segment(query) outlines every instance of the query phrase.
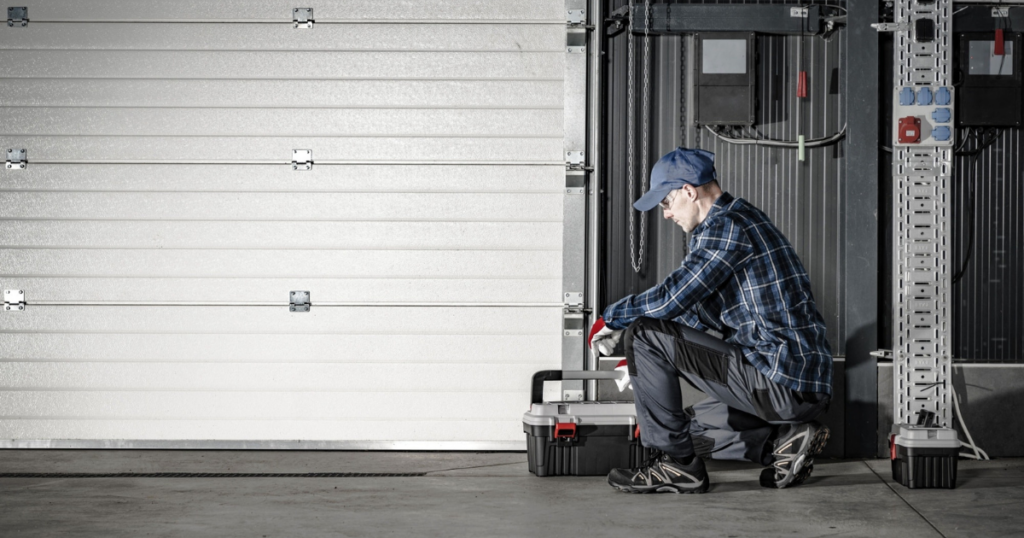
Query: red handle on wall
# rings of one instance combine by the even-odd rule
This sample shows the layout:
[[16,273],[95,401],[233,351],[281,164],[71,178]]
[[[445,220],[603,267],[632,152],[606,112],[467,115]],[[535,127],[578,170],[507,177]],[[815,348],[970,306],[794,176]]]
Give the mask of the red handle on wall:
[[999,56],[1003,56],[1005,52],[1004,46],[1004,42],[1003,29],[996,29],[995,32],[994,55]]
[[797,93],[797,98],[806,98],[808,93],[807,88],[807,71],[800,71],[798,76]]

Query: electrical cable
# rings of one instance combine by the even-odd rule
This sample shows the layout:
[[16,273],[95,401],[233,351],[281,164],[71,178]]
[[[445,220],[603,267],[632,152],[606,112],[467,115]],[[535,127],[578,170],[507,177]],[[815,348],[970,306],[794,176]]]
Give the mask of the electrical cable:
[[[951,390],[953,397],[956,416],[969,442],[965,444],[962,443],[963,446],[969,446],[975,450],[974,459],[982,459],[986,460],[990,459],[987,454],[976,445],[963,419],[959,404],[959,397],[955,390]],[[971,455],[965,455],[962,453],[959,455],[966,457],[971,457]]]
[[978,147],[970,151],[961,152],[960,156],[971,156],[971,162],[967,169],[970,174],[968,199],[969,213],[967,218],[968,222],[968,244],[964,260],[959,271],[952,276],[952,284],[956,284],[961,280],[965,273],[972,255],[975,230],[976,204],[977,163],[979,155],[1003,135],[1003,129],[994,129],[990,128],[985,130],[980,139],[976,136]]
[[[716,131],[709,125],[705,125],[705,128],[719,139],[727,143],[739,145],[759,145],[768,147],[799,148],[799,141],[789,141],[764,138],[734,138],[726,136]],[[843,128],[837,133],[828,137],[806,140],[803,147],[810,148],[825,147],[836,143],[845,138],[847,127],[844,123]]]

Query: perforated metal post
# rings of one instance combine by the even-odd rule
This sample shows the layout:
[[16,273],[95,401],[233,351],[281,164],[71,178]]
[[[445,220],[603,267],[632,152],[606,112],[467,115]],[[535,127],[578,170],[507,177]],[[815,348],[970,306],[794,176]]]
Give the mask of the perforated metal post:
[[935,413],[939,427],[951,428],[951,329],[950,324],[951,278],[950,189],[953,173],[953,93],[951,44],[952,40],[952,0],[924,3],[911,0],[897,0],[895,8],[895,24],[880,29],[894,30],[895,73],[893,126],[894,301],[894,419],[897,424],[914,424],[922,410]]

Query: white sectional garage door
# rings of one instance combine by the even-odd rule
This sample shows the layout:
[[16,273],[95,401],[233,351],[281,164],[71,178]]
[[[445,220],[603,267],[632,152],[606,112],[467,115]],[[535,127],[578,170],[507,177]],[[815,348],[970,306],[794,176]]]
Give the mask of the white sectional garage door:
[[[25,310],[0,312],[0,437],[7,446],[234,446],[522,448],[521,414],[528,406],[530,374],[562,365],[563,87],[566,29],[562,2],[485,0],[319,0],[313,3],[313,29],[293,28],[294,1],[21,0],[28,8],[28,26],[0,29],[0,149],[27,150],[27,168],[0,171],[0,286],[24,292]],[[306,314],[289,311],[290,291],[309,290],[313,307]],[[312,150],[312,170],[292,170],[294,149]]]

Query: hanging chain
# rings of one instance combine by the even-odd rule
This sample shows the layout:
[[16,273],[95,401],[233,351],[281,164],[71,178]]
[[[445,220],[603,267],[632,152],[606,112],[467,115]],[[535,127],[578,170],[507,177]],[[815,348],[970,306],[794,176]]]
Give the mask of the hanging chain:
[[[634,156],[635,118],[634,93],[635,52],[633,34],[633,0],[629,0],[629,29],[627,33],[628,67],[627,92],[627,170],[628,192],[627,199],[629,218],[630,253],[632,269],[637,273],[641,272],[645,244],[646,228],[646,218],[640,218],[639,252],[636,248],[635,226],[636,212],[632,205],[633,200],[637,197],[634,185]],[[649,0],[644,0],[645,13],[644,56],[642,123],[641,170],[641,191],[646,192],[648,183],[647,176],[647,131],[649,72]]]
[[629,21],[627,35],[627,153],[627,180],[628,184],[627,197],[627,210],[629,217],[629,232],[631,264],[635,272],[640,272],[640,265],[635,256],[635,237],[634,226],[635,216],[634,208],[630,205],[635,197],[634,186],[634,169],[633,165],[634,147],[634,124],[635,114],[633,94],[634,84],[634,56],[635,58],[633,35],[633,0],[628,1],[628,11]]

